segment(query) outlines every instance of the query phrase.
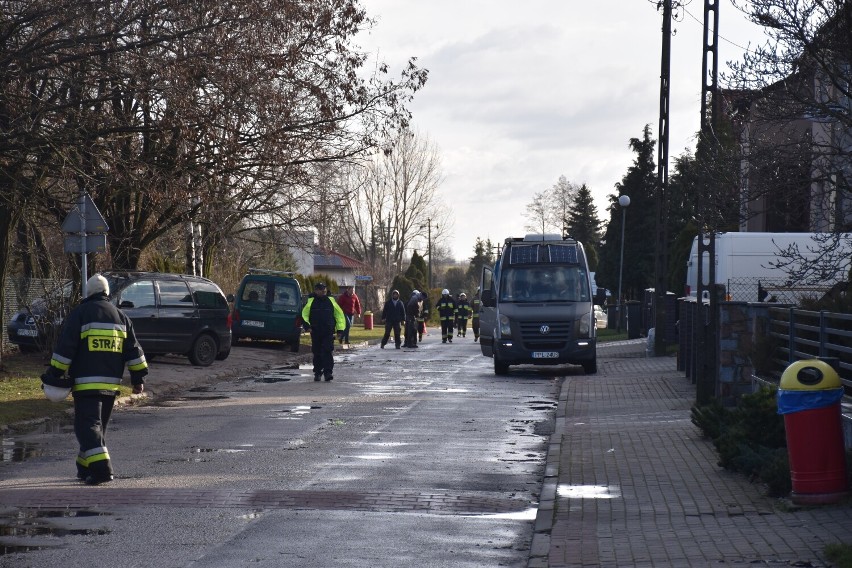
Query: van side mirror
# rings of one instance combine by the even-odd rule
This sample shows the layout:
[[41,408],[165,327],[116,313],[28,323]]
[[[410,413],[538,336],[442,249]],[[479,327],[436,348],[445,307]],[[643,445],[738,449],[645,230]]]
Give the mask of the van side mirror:
[[494,293],[494,291],[490,289],[486,289],[481,292],[481,299],[483,306],[488,307],[496,307],[496,299]]

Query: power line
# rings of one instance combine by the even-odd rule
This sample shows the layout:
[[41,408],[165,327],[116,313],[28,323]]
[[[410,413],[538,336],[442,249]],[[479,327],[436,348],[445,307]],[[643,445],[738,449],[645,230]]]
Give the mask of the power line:
[[[749,53],[755,53],[748,48],[738,44],[734,42],[719,34],[718,37],[729,44],[742,50]],[[697,23],[703,27],[703,22],[699,18],[695,16],[684,7],[683,8],[684,12]]]

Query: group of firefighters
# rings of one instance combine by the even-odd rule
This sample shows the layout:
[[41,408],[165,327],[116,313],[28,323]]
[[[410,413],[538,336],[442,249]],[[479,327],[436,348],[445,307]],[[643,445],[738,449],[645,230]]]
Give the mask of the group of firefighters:
[[[407,303],[400,300],[398,291],[394,289],[382,312],[382,320],[385,324],[385,332],[380,348],[384,348],[393,332],[397,348],[400,348],[400,326],[405,324],[403,348],[416,348],[418,341],[422,341],[426,328],[426,322],[429,318],[431,308],[427,293],[414,290]],[[475,343],[479,338],[479,312],[481,304],[478,290],[470,301],[464,291],[453,298],[448,289],[443,289],[441,297],[435,305],[440,323],[442,335],[442,343],[452,342],[453,337],[466,337],[467,324],[470,319]]]
[[475,342],[479,340],[479,311],[481,303],[478,290],[469,302],[464,292],[460,293],[454,298],[447,289],[443,289],[441,297],[438,301],[436,307],[442,331],[442,343],[452,342],[453,336],[466,337],[467,322],[470,318]]

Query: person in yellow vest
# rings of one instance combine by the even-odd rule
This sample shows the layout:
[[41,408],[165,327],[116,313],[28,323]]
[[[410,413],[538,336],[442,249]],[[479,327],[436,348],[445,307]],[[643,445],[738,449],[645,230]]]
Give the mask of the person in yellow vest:
[[463,292],[459,294],[459,299],[457,303],[457,336],[462,337],[466,337],[466,332],[467,322],[472,312],[470,304],[467,300],[466,294]]
[[334,362],[333,355],[335,336],[341,337],[346,327],[346,317],[334,298],[327,295],[327,288],[324,283],[320,282],[315,285],[314,289],[302,311],[302,318],[306,329],[310,331],[312,344],[314,381],[320,381],[323,374],[326,382],[332,381]]
[[472,328],[474,335],[474,341],[478,342],[480,331],[480,316],[479,314],[482,304],[480,297],[480,292],[478,289],[469,303],[472,311],[471,322]]

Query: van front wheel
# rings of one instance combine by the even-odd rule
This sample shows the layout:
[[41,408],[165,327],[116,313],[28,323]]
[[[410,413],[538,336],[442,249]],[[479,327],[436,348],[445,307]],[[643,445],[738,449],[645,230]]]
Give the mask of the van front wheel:
[[597,371],[597,364],[596,359],[592,359],[594,360],[583,362],[582,364],[585,374],[595,374]]
[[508,364],[500,360],[496,350],[495,349],[493,353],[494,371],[495,375],[504,375],[508,374],[509,368]]
[[211,365],[214,361],[218,353],[218,347],[214,338],[206,333],[199,336],[195,341],[188,355],[189,360],[193,365],[205,367]]

